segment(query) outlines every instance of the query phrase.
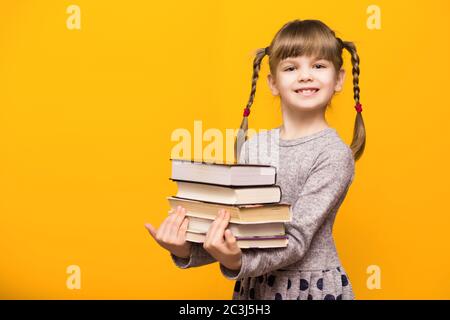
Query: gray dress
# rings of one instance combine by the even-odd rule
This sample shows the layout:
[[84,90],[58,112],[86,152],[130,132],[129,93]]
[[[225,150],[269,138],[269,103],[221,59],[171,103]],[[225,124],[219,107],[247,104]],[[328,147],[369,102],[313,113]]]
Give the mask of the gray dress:
[[[277,168],[276,184],[282,189],[282,202],[291,204],[292,221],[286,224],[286,233],[289,238],[288,246],[284,248],[256,249],[242,249],[242,265],[240,270],[229,270],[220,263],[220,270],[226,278],[236,281],[231,299],[246,299],[267,300],[273,299],[324,300],[355,299],[348,276],[340,262],[332,235],[333,224],[339,208],[345,197],[354,177],[354,160],[351,150],[340,137],[336,130],[330,127],[304,137],[288,140],[280,140],[279,127],[274,129],[257,133],[244,143],[239,159],[240,163],[270,164]],[[190,258],[183,259],[170,254],[174,262],[180,268],[196,267],[217,261],[203,248],[202,244],[193,243]]]

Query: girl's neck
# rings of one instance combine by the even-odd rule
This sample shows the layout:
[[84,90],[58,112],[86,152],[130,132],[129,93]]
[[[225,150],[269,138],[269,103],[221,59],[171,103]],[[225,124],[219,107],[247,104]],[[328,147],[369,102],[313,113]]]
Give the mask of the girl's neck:
[[301,112],[297,110],[294,111],[288,108],[282,107],[282,111],[283,123],[280,127],[280,138],[283,140],[288,140],[295,139],[310,135],[316,133],[329,127],[329,126],[325,118],[325,109],[316,110],[304,112]]

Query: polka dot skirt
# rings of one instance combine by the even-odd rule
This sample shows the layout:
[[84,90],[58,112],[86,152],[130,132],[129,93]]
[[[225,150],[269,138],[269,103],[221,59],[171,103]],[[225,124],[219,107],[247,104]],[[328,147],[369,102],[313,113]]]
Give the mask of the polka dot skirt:
[[353,300],[354,296],[352,288],[348,277],[342,267],[337,267],[333,269],[309,271],[279,270],[257,277],[252,277],[241,279],[236,281],[232,298],[234,300],[318,300]]

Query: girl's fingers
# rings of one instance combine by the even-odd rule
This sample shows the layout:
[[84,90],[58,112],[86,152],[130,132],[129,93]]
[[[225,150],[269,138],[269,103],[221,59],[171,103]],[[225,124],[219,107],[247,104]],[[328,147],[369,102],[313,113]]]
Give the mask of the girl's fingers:
[[221,208],[218,212],[218,214],[215,219],[211,224],[208,229],[205,240],[204,244],[209,244],[211,239],[211,233],[212,235],[216,226],[217,221],[221,213]]
[[206,239],[207,237],[206,243],[209,244],[214,241],[218,238],[223,236],[223,233],[219,234],[218,235],[219,230],[218,230],[222,220],[223,220],[223,209],[220,209],[218,215],[211,225],[207,233]]
[[229,215],[227,211],[223,209],[222,214],[220,221],[218,221],[217,227],[215,231],[215,239],[220,242],[223,242],[224,240],[224,236],[225,228],[227,227],[229,219]]
[[185,217],[179,229],[178,234],[178,240],[185,240],[186,238],[186,232],[188,228],[189,221],[188,217]]
[[237,247],[237,240],[232,233],[231,230],[227,229],[226,229],[224,233],[227,246],[228,246],[228,248],[232,249],[236,247]]
[[156,240],[156,235],[157,231],[150,223],[146,223],[145,226],[148,231],[152,237]]
[[159,239],[163,239],[165,235],[167,232],[167,230],[169,223],[174,216],[175,216],[175,212],[173,213],[171,213],[163,222],[160,227],[158,231],[159,231],[158,236],[161,238]]
[[165,242],[169,239],[172,232],[172,228],[173,222],[176,218],[177,216],[177,214],[173,214],[166,218],[166,221],[165,228],[162,234],[162,240]]
[[161,240],[167,232],[167,229],[170,224],[169,223],[171,219],[175,214],[171,213],[170,215],[165,218],[158,230],[158,235]]
[[222,234],[223,233],[229,222],[230,218],[229,212],[227,210],[223,210],[223,215],[218,227],[219,228],[222,230]]
[[163,221],[157,231],[157,237],[158,239],[162,239],[163,234],[165,233],[167,222],[170,216],[163,220]]
[[182,224],[185,217],[186,212],[185,208],[182,208],[177,212],[176,217],[172,225],[171,234],[175,236],[173,237],[177,237],[178,232],[181,225]]

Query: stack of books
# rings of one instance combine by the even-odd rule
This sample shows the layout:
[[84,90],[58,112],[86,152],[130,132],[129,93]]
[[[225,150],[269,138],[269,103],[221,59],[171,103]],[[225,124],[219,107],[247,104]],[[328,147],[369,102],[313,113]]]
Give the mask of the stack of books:
[[172,173],[170,179],[177,184],[177,194],[167,198],[172,209],[176,210],[177,205],[186,209],[186,215],[189,221],[186,237],[188,241],[200,243],[204,242],[208,230],[221,208],[230,212],[230,219],[228,227],[235,237],[240,248],[265,248],[286,247],[288,243],[288,238],[285,233],[285,223],[291,221],[292,215],[289,204],[281,202],[281,188],[276,183],[276,168],[268,165],[246,164],[209,163],[198,161],[172,159]]

